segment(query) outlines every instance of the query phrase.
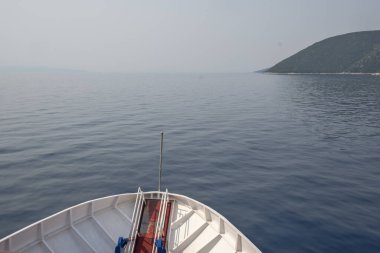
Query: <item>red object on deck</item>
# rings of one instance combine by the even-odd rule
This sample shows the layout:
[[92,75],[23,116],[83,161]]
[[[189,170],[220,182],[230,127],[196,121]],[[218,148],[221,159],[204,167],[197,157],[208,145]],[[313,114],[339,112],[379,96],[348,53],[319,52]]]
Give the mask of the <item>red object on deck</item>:
[[[142,211],[142,216],[138,234],[136,241],[134,253],[151,253],[153,248],[154,242],[155,225],[158,218],[160,205],[160,200],[151,199],[147,199],[144,207]],[[163,235],[162,236],[163,242],[164,247],[166,243],[168,224],[170,215],[171,203],[168,202],[167,210],[165,218]]]

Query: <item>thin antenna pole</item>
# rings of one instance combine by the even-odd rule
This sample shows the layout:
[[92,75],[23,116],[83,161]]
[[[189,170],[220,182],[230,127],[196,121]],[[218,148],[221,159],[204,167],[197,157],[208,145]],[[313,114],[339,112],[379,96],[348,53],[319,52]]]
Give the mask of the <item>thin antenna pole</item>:
[[163,138],[164,134],[165,133],[161,132],[161,139],[160,154],[160,159],[159,172],[158,187],[158,191],[160,192],[161,187],[161,183],[162,167],[163,151]]

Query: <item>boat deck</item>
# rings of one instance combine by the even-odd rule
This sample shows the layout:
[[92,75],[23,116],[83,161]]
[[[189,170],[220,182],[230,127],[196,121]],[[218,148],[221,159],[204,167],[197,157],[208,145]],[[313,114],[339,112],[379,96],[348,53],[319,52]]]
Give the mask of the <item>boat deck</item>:
[[[165,206],[167,211],[161,211],[162,217],[158,219],[159,208],[165,192],[144,192],[140,191],[136,194],[121,194],[88,201],[69,208],[30,225],[0,240],[0,251],[10,252],[45,253],[95,253],[114,252],[119,237],[138,238],[134,241],[130,241],[127,245],[134,245],[134,249],[127,252],[152,253],[155,234],[162,239],[167,252],[172,253],[260,253],[259,249],[224,217],[214,210],[203,204],[186,196],[169,193]],[[154,230],[159,220],[160,233]],[[141,209],[136,207],[136,203],[141,205]]]
[[[161,201],[156,199],[147,199],[142,212],[142,217],[135,248],[134,253],[142,253],[151,252],[154,245],[154,241],[155,225],[158,219],[159,210]],[[162,237],[164,245],[165,246],[167,234],[167,230],[169,221],[171,204],[169,201],[167,209],[164,226],[163,236]]]

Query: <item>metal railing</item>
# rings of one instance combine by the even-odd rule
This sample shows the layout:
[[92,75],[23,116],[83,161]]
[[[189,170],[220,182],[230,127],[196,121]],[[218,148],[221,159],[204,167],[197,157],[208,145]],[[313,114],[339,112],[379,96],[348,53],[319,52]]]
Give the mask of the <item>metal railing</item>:
[[164,230],[166,214],[168,202],[168,190],[166,189],[167,190],[163,193],[160,194],[162,194],[160,202],[160,207],[157,221],[156,222],[154,238],[153,242],[152,253],[156,253],[157,251],[157,249],[155,245],[156,240],[162,238],[163,230]]
[[132,227],[129,236],[130,243],[127,246],[125,253],[132,253],[134,250],[137,238],[138,231],[142,213],[142,209],[145,201],[144,194],[140,187],[139,186],[137,194],[134,208],[132,216]]

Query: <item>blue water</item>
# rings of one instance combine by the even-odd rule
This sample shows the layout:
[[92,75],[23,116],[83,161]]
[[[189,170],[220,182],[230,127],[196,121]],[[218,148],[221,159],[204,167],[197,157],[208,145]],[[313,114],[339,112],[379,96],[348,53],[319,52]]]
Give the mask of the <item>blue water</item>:
[[380,252],[380,77],[360,75],[301,75],[227,74],[139,74],[131,75],[58,72],[42,73],[0,73],[0,238],[57,211],[87,200],[108,195],[136,191],[139,185],[146,191],[157,189],[160,131],[165,130],[163,186],[174,192],[190,196],[214,208],[226,217],[264,252]]

